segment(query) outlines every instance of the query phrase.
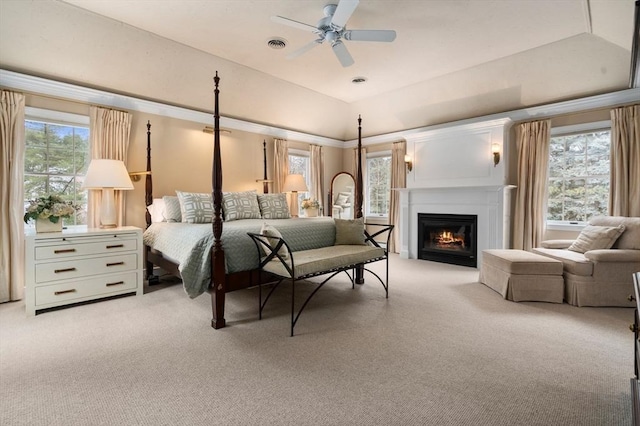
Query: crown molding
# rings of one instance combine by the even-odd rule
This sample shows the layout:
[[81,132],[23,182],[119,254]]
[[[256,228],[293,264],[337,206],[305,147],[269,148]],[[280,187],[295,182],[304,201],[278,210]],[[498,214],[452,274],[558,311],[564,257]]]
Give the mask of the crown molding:
[[[604,108],[613,107],[640,102],[640,88],[633,88],[620,91],[555,103],[494,114],[430,126],[363,138],[362,142],[363,146],[414,139],[425,133],[435,131],[447,132],[447,128],[469,126],[470,130],[483,128],[483,123],[498,123],[503,119],[505,125],[511,122],[534,120]],[[357,139],[345,141],[344,147],[357,147]]]
[[[212,113],[208,113],[99,90],[1,69],[0,70],[0,87],[89,104],[96,104],[115,108],[141,112],[190,121],[210,126],[213,120]],[[436,125],[400,131],[363,138],[361,143],[365,146],[411,139],[426,132],[439,131],[446,132],[449,127],[467,126],[471,129],[484,127],[482,123],[504,120],[519,121],[549,118],[555,116],[640,102],[640,87],[561,102],[478,117]],[[233,118],[220,116],[220,127],[284,139],[340,148],[351,148],[357,146],[357,139],[345,141]]]
[[[84,103],[152,114],[209,125],[213,124],[213,113],[208,113],[128,96],[85,87],[1,69],[0,70],[0,87],[20,91]],[[227,129],[243,131],[284,139],[292,140],[325,146],[344,148],[344,141],[325,137],[232,118],[220,116],[220,126]]]

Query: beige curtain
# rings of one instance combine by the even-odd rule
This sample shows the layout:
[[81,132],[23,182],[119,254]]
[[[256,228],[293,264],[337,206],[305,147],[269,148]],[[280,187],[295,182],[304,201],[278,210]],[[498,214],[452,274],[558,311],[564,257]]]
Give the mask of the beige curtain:
[[610,183],[609,214],[613,216],[640,217],[640,105],[632,105],[611,110],[611,118],[612,122],[611,131]]
[[274,164],[273,183],[274,193],[281,193],[287,176],[289,171],[288,148],[288,141],[280,139],[274,139]]
[[311,180],[310,197],[316,199],[320,205],[320,209],[322,209],[324,204],[324,155],[322,146],[316,145],[310,145],[310,158]]
[[[361,165],[362,175],[363,189],[358,188],[357,175],[357,166],[358,152],[357,154],[358,147],[354,148],[353,149],[352,174],[353,174],[355,185],[355,191],[356,195],[359,191],[362,191],[362,211],[363,217],[365,214],[365,208],[367,196],[366,192],[367,182],[366,167],[367,163],[366,154],[366,148],[361,146]],[[357,212],[354,211],[354,217],[356,216]]]
[[[123,161],[126,167],[130,135],[132,115],[127,112],[108,109],[95,106],[90,106],[90,133],[91,155],[92,159],[110,159]],[[87,220],[89,228],[100,227],[101,190],[89,190]],[[115,191],[115,202],[117,213],[117,225],[122,226],[125,222],[125,199],[123,191]]]
[[546,221],[547,205],[548,166],[550,138],[550,120],[537,121],[519,124],[516,128],[517,155],[518,159],[517,172],[516,204],[514,218],[514,248],[518,249],[529,250],[539,245],[544,235]]
[[404,157],[406,153],[406,141],[394,142],[392,147],[391,170],[391,187],[389,217],[389,223],[395,225],[396,229],[392,233],[392,235],[389,241],[389,246],[388,251],[398,253],[400,245],[399,231],[398,227],[399,225],[400,205],[400,193],[393,188],[406,188],[406,167],[404,161]]
[[25,126],[24,119],[25,99],[23,94],[2,90],[0,94],[0,137],[1,141],[0,160],[0,260],[0,302],[5,302],[23,299],[24,289],[24,182]]

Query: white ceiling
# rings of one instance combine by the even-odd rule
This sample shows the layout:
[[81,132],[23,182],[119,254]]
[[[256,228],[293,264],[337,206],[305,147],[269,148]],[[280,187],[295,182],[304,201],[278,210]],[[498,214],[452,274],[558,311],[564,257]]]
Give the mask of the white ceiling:
[[[582,34],[592,34],[630,51],[632,38],[633,0],[415,0],[361,1],[346,25],[348,29],[394,29],[398,35],[393,43],[344,41],[355,61],[354,65],[343,69],[326,43],[293,60],[286,59],[285,55],[317,38],[313,33],[271,22],[270,16],[278,15],[315,26],[329,0],[214,0],[63,0],[68,3],[273,76],[349,103],[477,66]],[[266,46],[271,37],[281,37],[289,42],[285,49],[276,51]],[[369,78],[366,84],[355,85],[350,81],[357,76]]]
[[[0,68],[208,112],[212,109],[212,76],[218,70],[222,78],[222,116],[343,140],[357,137],[356,117],[363,116],[363,136],[371,136],[616,91],[628,88],[635,0],[361,0],[347,24],[347,29],[393,29],[398,35],[393,43],[344,41],[356,63],[344,69],[326,43],[291,61],[284,56],[315,39],[315,34],[272,22],[274,14],[314,26],[322,16],[327,0],[0,0]],[[288,40],[288,46],[282,50],[267,48],[267,40],[275,36]],[[355,85],[350,82],[356,75],[369,78],[366,84]]]

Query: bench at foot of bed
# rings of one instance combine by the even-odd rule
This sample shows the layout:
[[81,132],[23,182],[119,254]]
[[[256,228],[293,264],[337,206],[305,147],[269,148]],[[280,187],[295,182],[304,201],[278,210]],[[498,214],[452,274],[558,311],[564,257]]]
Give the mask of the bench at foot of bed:
[[[294,328],[302,312],[312,298],[322,286],[335,276],[342,272],[347,274],[354,289],[358,269],[366,271],[373,275],[382,285],[385,291],[385,297],[388,298],[388,252],[386,248],[382,248],[374,238],[387,231],[387,248],[393,225],[375,225],[383,228],[372,235],[365,231],[364,245],[338,245],[292,252],[285,240],[277,236],[249,233],[261,255],[259,269],[280,277],[263,300],[262,293],[262,285],[259,286],[259,318],[262,319],[262,312],[271,295],[280,284],[287,279],[291,279],[291,320],[290,333],[294,336]],[[319,283],[296,312],[295,293],[296,282],[301,280],[324,275],[329,276]],[[385,274],[384,279],[364,265],[378,261],[385,261]]]

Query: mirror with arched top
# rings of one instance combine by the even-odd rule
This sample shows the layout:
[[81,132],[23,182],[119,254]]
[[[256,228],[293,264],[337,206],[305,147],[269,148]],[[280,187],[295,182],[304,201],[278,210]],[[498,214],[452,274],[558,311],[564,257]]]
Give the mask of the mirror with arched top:
[[340,172],[335,175],[332,180],[329,195],[327,213],[335,218],[344,219],[354,219],[354,209],[355,181],[352,175],[346,172]]

